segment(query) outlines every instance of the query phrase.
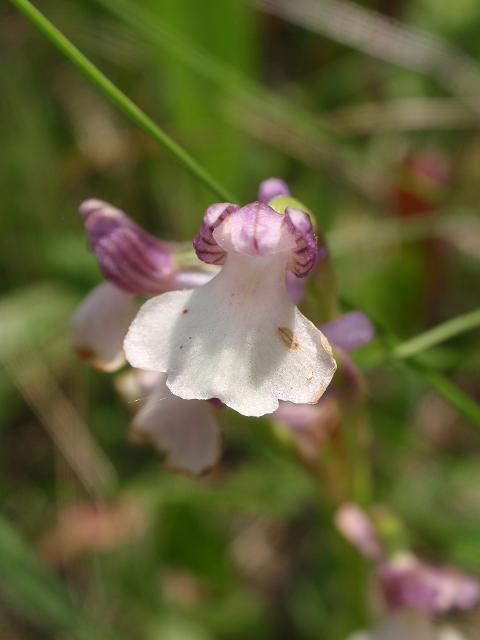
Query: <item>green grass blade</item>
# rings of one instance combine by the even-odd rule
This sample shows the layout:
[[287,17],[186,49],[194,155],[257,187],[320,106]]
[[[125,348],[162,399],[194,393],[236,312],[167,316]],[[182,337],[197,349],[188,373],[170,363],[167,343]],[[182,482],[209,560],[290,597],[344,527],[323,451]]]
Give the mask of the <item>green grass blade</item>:
[[217,196],[223,200],[230,201],[235,200],[192,156],[169,136],[112,82],[65,36],[33,5],[27,0],[11,0],[12,4],[17,7],[34,26],[76,66],[114,105],[157,142],[168,151],[199,180]]
[[127,0],[96,0],[96,2],[136,31],[138,35],[180,61],[189,69],[214,85],[231,100],[224,108],[225,117],[234,125],[259,139],[283,150],[290,155],[315,166],[319,164],[338,176],[352,188],[367,199],[377,201],[383,197],[383,167],[376,166],[374,171],[359,159],[332,128],[319,116],[259,84],[221,59],[189,41],[186,37],[158,20],[158,16],[143,5]]
[[36,625],[54,633],[66,632],[76,640],[112,640],[118,637],[110,632],[101,630],[98,623],[84,617],[79,604],[75,602],[61,582],[44,567],[23,539],[21,535],[6,518],[0,515],[0,574],[2,578],[0,582],[0,593],[16,610],[20,612]]
[[480,308],[471,312],[453,318],[425,332],[399,344],[393,350],[393,356],[402,359],[409,358],[418,354],[425,350],[435,346],[460,334],[478,327],[480,327]]

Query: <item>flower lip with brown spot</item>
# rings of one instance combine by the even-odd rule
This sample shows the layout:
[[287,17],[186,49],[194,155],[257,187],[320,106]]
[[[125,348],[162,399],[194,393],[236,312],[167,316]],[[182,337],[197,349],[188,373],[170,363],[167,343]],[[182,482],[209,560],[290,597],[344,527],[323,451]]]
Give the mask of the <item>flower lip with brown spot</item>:
[[297,349],[301,346],[298,341],[292,331],[292,330],[287,327],[278,327],[278,331],[282,340],[287,347],[289,349],[293,350]]
[[[199,258],[208,263],[223,265],[218,274],[204,286],[193,291],[171,292],[152,299],[143,305],[128,332],[124,345],[128,361],[134,367],[167,373],[167,385],[173,394],[185,399],[202,399],[217,398],[226,405],[245,415],[258,416],[274,412],[280,399],[300,404],[312,402],[312,389],[324,391],[332,379],[336,366],[328,342],[321,332],[296,308],[286,289],[286,272],[304,278],[314,266],[317,255],[317,243],[308,214],[298,209],[287,208],[283,216],[262,202],[255,202],[242,207],[228,203],[215,204],[207,209],[202,226],[194,241],[194,247]],[[191,313],[182,314],[187,307]]]

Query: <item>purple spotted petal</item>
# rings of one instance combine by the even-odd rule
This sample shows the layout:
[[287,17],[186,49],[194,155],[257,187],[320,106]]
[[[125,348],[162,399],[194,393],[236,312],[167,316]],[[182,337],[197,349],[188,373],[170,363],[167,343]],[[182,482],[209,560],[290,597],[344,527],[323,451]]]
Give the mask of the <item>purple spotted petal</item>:
[[319,327],[322,332],[332,344],[345,350],[350,351],[363,345],[369,342],[374,338],[375,332],[373,325],[366,315],[359,311],[352,311],[342,315],[332,321],[323,324]]
[[289,189],[286,183],[282,180],[278,178],[272,177],[261,182],[259,186],[258,196],[258,200],[262,202],[268,203],[274,198],[278,196],[286,196],[290,195]]
[[476,580],[451,567],[435,567],[421,562],[414,557],[396,558],[385,565],[380,569],[379,578],[386,602],[391,609],[413,608],[436,614],[443,613],[455,608],[466,610],[472,607],[480,600],[480,585]]
[[125,292],[141,295],[159,293],[165,290],[166,281],[173,272],[172,251],[168,244],[160,241],[139,227],[122,211],[103,201],[90,199],[80,206],[80,212],[85,221],[85,226],[90,242],[90,247],[96,256],[103,274],[112,283]]

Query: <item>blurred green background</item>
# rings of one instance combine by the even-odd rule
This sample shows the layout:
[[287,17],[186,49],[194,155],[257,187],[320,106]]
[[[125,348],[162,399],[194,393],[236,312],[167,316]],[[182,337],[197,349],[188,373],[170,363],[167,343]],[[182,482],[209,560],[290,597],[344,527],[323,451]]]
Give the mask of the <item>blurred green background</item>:
[[[366,569],[331,527],[332,506],[317,483],[272,440],[266,425],[224,411],[225,454],[211,476],[195,480],[167,473],[155,451],[128,443],[129,411],[116,396],[112,376],[89,370],[70,353],[69,321],[72,310],[101,278],[94,256],[89,252],[77,207],[85,198],[99,197],[121,207],[147,228],[167,240],[190,241],[214,196],[116,110],[6,1],[0,8],[0,497],[0,639],[9,640],[135,638],[139,640],[342,639],[372,616],[361,578]],[[387,333],[406,339],[442,321],[475,308],[480,302],[480,64],[480,4],[475,0],[385,0],[355,5],[401,21],[402,27],[385,38],[380,30],[370,34],[352,6],[329,1],[155,0],[41,0],[40,9],[121,88],[243,202],[255,200],[258,181],[275,174],[287,180],[294,195],[309,206],[329,241],[342,300],[370,314]],[[428,559],[456,564],[480,576],[480,430],[408,368],[377,364],[375,343],[356,358],[367,376],[371,430],[372,503],[385,505],[403,522],[400,535]],[[459,337],[425,354],[422,363],[479,399],[480,368],[479,331]],[[110,506],[71,512],[66,540],[52,538],[67,508],[85,502]],[[105,535],[88,534],[94,513],[104,516]],[[428,32],[425,42],[411,28]],[[356,27],[356,44],[348,33]]]

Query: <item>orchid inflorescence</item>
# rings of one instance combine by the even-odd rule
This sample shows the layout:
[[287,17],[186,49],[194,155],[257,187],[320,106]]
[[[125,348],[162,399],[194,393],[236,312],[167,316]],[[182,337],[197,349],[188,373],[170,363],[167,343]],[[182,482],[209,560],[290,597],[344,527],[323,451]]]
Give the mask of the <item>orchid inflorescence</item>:
[[[269,418],[272,424],[288,430],[305,465],[318,464],[319,454],[339,421],[337,413],[363,397],[363,380],[348,352],[369,342],[374,336],[373,324],[360,310],[324,318],[318,327],[297,308],[304,303],[311,276],[323,268],[329,256],[324,241],[316,236],[309,213],[290,194],[286,183],[275,177],[261,182],[257,201],[241,206],[227,202],[209,205],[191,249],[154,238],[116,207],[99,200],[88,200],[79,207],[92,248],[106,281],[93,290],[78,308],[73,320],[74,347],[78,355],[100,370],[116,371],[127,362],[131,367],[116,378],[117,391],[130,403],[139,406],[132,423],[132,439],[150,442],[165,455],[166,468],[196,474],[204,473],[216,464],[222,452],[218,412],[228,407],[246,416]],[[453,568],[432,566],[407,553],[389,555],[370,517],[356,504],[344,502],[335,519],[338,530],[371,562],[386,609],[385,621],[371,631],[354,635],[354,640],[444,640],[463,637],[438,621],[436,617],[452,609],[469,610],[480,598],[480,586],[475,580]],[[338,364],[342,373],[335,385],[330,386]],[[148,298],[138,309],[137,299]]]
[[[136,438],[149,440],[167,454],[167,466],[199,474],[214,465],[220,455],[220,432],[215,413],[219,407],[229,407],[246,416],[273,415],[275,421],[296,427],[298,423],[316,417],[321,407],[320,401],[336,370],[331,344],[338,348],[342,358],[347,358],[346,352],[372,339],[372,323],[360,312],[350,312],[317,328],[296,306],[304,298],[304,283],[326,258],[326,247],[316,237],[309,214],[290,195],[287,185],[278,178],[270,178],[260,184],[258,200],[242,207],[229,203],[212,204],[206,211],[188,259],[184,246],[159,240],[141,228],[120,209],[97,199],[86,200],[80,208],[91,247],[106,281],[91,292],[77,310],[73,320],[74,347],[78,355],[100,370],[115,371],[128,361],[132,368],[118,384],[130,401],[146,398],[134,419],[133,432]],[[150,297],[137,312],[137,298]]]

